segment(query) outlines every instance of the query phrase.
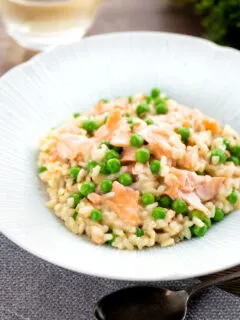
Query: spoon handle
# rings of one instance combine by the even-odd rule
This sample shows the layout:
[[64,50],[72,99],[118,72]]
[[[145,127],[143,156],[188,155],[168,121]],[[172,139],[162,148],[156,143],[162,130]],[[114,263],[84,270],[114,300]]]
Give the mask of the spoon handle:
[[224,282],[237,279],[240,278],[240,271],[236,271],[238,272],[235,272],[223,275],[216,278],[210,279],[188,288],[186,290],[189,295],[189,296],[193,295],[199,291],[209,286],[215,285]]

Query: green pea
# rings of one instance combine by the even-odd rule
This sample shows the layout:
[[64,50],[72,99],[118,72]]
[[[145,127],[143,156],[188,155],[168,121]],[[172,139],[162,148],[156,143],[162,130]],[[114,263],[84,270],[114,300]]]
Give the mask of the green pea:
[[153,99],[154,99],[158,98],[160,94],[160,90],[157,88],[153,88],[151,91],[151,95]]
[[94,183],[90,182],[86,182],[82,183],[82,184],[80,188],[80,193],[84,196],[86,196],[91,193],[95,192],[95,187]]
[[72,218],[76,221],[78,214],[78,212],[76,210],[72,216]]
[[219,208],[216,208],[215,210],[215,214],[212,220],[215,222],[219,222],[219,221],[223,220],[225,215],[223,210]]
[[196,171],[197,175],[204,176],[206,175],[206,172],[204,171],[200,172],[202,171],[197,171],[197,173]]
[[201,219],[207,227],[208,228],[212,227],[211,226],[211,219],[205,216],[203,219]]
[[236,166],[240,164],[240,159],[238,157],[234,156],[229,156],[231,157],[227,158],[228,163],[229,162],[233,162]]
[[124,116],[127,118],[129,118],[131,116],[129,112],[126,112],[125,114],[124,112]]
[[146,104],[139,104],[136,109],[136,114],[139,116],[141,116],[146,113],[150,111],[150,107]]
[[74,118],[78,118],[80,115],[80,113],[74,113],[73,116]]
[[168,108],[166,104],[164,103],[158,103],[155,107],[156,113],[159,114],[166,114],[168,112]]
[[134,134],[132,134],[130,138],[130,142],[131,146],[136,147],[140,147],[144,142],[144,140],[142,136],[136,133]]
[[106,240],[106,244],[112,245],[115,240],[117,237],[117,235],[113,234],[112,235],[112,239],[107,241]]
[[109,169],[108,171],[107,163],[105,162],[100,162],[99,166],[100,164],[100,173],[104,175],[110,174],[109,173]]
[[135,155],[136,161],[142,163],[146,163],[150,158],[150,154],[149,150],[148,150],[144,148],[141,148],[137,150]]
[[113,158],[119,159],[120,156],[119,155],[116,151],[112,149],[113,150],[108,150],[105,155],[105,160],[107,161],[111,159],[115,159]]
[[194,217],[196,217],[200,219],[201,220],[205,217],[206,217],[204,213],[204,212],[197,210],[191,210],[193,211],[189,212],[189,218],[192,219]]
[[232,191],[227,198],[228,201],[232,204],[233,204],[237,203],[238,199],[238,196],[235,190],[236,189],[232,189]]
[[109,101],[110,100],[104,98],[100,100],[99,101],[99,102],[108,103]]
[[128,102],[131,103],[133,102],[133,100],[132,96],[129,96],[128,98]]
[[102,212],[100,210],[94,209],[93,209],[90,214],[91,220],[96,221],[94,222],[98,222],[102,220]]
[[47,171],[47,167],[43,166],[42,165],[39,169],[39,173],[43,173],[43,172]]
[[226,147],[227,150],[231,149],[230,148],[230,142],[227,138],[223,138],[223,143]]
[[144,193],[141,197],[141,202],[145,205],[149,205],[155,202],[155,196],[151,193]]
[[108,115],[107,115],[104,117],[103,124],[107,124],[106,123],[108,119]]
[[133,124],[133,118],[129,117],[127,121],[128,124]]
[[93,160],[90,160],[87,165],[87,171],[89,172],[93,171],[91,170],[98,165],[97,161]]
[[172,204],[172,207],[174,211],[178,214],[183,214],[187,213],[188,208],[186,202],[184,200],[178,199],[176,200],[174,200]]
[[147,125],[151,125],[155,122],[153,120],[149,118],[150,119],[146,119],[145,121]]
[[182,127],[180,128],[179,128],[177,132],[181,135],[181,139],[185,144],[189,138],[190,134],[190,132],[188,128]]
[[144,234],[144,230],[141,228],[137,228],[136,231],[136,236],[138,237],[142,237]]
[[154,102],[155,102],[155,106],[158,104],[166,104],[166,100],[168,99],[159,97],[157,98],[156,98]]
[[151,160],[150,166],[151,172],[154,174],[158,174],[160,172],[161,168],[161,164],[159,160],[153,160],[152,162]]
[[219,161],[217,162],[221,163],[225,163],[226,159],[227,158],[224,150],[220,149],[215,149],[211,151],[211,160],[213,156],[214,158],[215,156],[219,158]]
[[119,182],[120,183],[125,186],[129,186],[133,183],[133,179],[131,175],[128,173],[124,173],[120,175],[118,180]]
[[151,96],[147,96],[146,98],[146,102],[147,104],[151,103],[152,99],[152,97]]
[[164,208],[156,207],[158,208],[154,208],[152,211],[152,217],[156,220],[160,219],[164,219],[166,215],[166,210]]
[[73,167],[69,169],[69,173],[71,177],[74,181],[76,181],[79,173],[81,169],[82,168],[77,167]]
[[209,228],[211,227],[211,220],[202,212],[198,210],[194,210],[189,213],[189,217],[192,219],[193,217],[197,217],[199,219]]
[[77,193],[71,195],[69,195],[71,196],[69,197],[74,199],[73,204],[72,208],[73,207],[75,209],[81,200],[83,198],[81,194]]
[[113,174],[114,173],[115,173],[119,172],[121,168],[121,164],[119,159],[113,158],[115,159],[111,159],[107,161],[107,168],[109,171],[109,172]]
[[208,229],[206,225],[205,225],[201,227],[199,227],[195,225],[191,230],[193,235],[197,237],[201,237],[205,235],[207,231],[207,229]]
[[99,128],[99,123],[97,121],[93,120],[85,120],[82,125],[82,128],[86,130],[89,134],[94,132],[95,130]]
[[159,198],[158,202],[160,206],[161,207],[166,208],[170,208],[172,204],[172,199],[167,195],[163,195]]
[[111,144],[107,141],[102,141],[99,147],[103,146],[101,145],[105,145],[110,149],[111,148]]
[[102,181],[101,186],[101,190],[104,194],[105,193],[111,192],[112,188],[112,184],[113,184],[111,180],[110,179],[106,179]]
[[111,146],[112,150],[116,151],[117,153],[121,153],[123,150],[123,148],[118,146]]
[[108,141],[102,141],[99,147],[104,144],[105,145],[109,148],[107,149],[111,149],[119,153],[121,153],[123,149],[122,147],[115,146],[111,145]]
[[240,145],[236,145],[232,147],[231,148],[231,155],[235,156],[240,159]]

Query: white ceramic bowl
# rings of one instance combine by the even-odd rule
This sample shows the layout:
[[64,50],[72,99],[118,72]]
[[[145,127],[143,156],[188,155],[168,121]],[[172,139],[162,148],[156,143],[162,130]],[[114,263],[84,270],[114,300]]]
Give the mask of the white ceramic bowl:
[[199,108],[208,115],[215,117],[223,123],[229,123],[239,131],[240,125],[240,53],[236,50],[219,47],[207,41],[187,36],[165,33],[140,32],[103,35],[85,39],[78,43],[67,47],[60,47],[37,56],[28,62],[13,69],[0,80],[1,139],[0,144],[1,161],[0,212],[1,216],[0,225],[4,234],[20,246],[32,253],[48,261],[66,268],[93,275],[119,279],[138,280],[158,280],[187,278],[214,272],[240,263],[240,212],[236,212],[217,225],[213,226],[205,237],[180,243],[173,247],[164,249],[157,247],[141,251],[128,252],[105,247],[95,246],[84,238],[76,236],[68,231],[61,223],[44,205],[46,199],[36,173],[36,160],[38,149],[38,138],[48,130],[58,124],[73,112],[85,110],[101,98],[113,98],[117,96],[128,96],[134,93],[144,91],[148,92],[153,87],[158,86],[170,96],[187,105]]

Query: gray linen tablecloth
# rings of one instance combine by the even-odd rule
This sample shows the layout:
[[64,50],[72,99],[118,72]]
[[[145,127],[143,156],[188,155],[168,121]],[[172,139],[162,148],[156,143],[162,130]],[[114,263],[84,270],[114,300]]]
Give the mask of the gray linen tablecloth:
[[[46,262],[28,253],[21,249],[2,235],[0,235],[0,248],[1,256],[0,277],[1,281],[0,294],[0,320],[88,320],[93,319],[92,312],[95,304],[99,298],[113,291],[124,287],[133,285],[133,282],[127,282],[110,280],[92,277],[66,270]],[[211,288],[204,291],[192,299],[189,305],[189,309],[187,320],[240,320],[240,298],[217,288]],[[198,282],[198,280],[190,279],[185,281],[163,282],[155,283],[155,285],[173,288],[181,288]]]

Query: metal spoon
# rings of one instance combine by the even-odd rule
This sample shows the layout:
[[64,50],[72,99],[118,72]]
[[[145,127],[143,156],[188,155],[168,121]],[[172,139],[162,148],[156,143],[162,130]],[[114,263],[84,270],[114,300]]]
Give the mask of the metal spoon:
[[162,288],[147,286],[140,286],[123,289],[110,294],[101,299],[97,304],[95,310],[95,316],[97,320],[156,320],[184,320],[187,312],[187,306],[189,298],[200,290],[212,285],[215,285],[223,282],[240,278],[240,271],[238,271],[203,282],[188,288],[186,290],[174,291]]

